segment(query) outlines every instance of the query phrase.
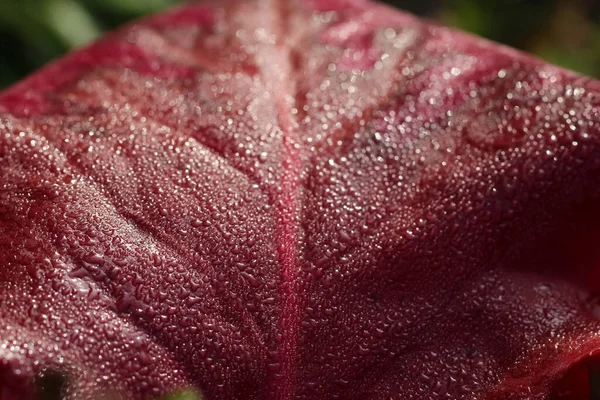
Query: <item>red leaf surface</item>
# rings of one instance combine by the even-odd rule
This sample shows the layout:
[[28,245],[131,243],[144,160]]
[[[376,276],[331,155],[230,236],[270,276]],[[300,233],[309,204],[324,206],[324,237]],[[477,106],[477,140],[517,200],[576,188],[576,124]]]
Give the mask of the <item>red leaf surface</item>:
[[152,398],[182,387],[197,387],[209,399],[586,399],[596,351],[600,351],[600,246],[600,110],[599,83],[509,49],[420,20],[387,7],[358,0],[228,1],[187,6],[127,27],[51,65],[0,95],[0,399],[26,399],[34,395],[36,382],[49,373],[67,376],[64,394],[71,399],[108,395],[130,399]]

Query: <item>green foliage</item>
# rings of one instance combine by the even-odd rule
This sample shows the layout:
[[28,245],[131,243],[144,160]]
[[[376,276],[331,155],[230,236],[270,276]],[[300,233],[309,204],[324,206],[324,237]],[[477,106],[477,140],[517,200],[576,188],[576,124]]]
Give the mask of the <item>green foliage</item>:
[[186,391],[182,391],[171,394],[161,398],[160,400],[202,400],[203,398],[200,394],[195,391],[191,390],[184,390]]
[[[407,10],[429,16],[442,22],[531,52],[553,62],[592,76],[600,77],[600,7],[594,1],[584,0],[392,0],[383,0]],[[106,31],[135,18],[167,8],[183,0],[0,0],[0,88],[10,84],[64,53],[93,40]]]

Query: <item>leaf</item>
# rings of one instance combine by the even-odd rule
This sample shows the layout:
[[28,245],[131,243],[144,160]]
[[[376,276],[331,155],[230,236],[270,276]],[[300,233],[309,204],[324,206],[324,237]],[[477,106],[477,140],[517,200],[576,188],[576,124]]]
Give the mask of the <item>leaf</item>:
[[60,389],[67,398],[156,398],[185,387],[196,387],[208,399],[436,399],[566,399],[595,392],[598,363],[594,355],[600,348],[598,293],[600,167],[598,83],[504,47],[414,18],[385,6],[358,0],[233,1],[192,4],[129,26],[53,64],[0,95],[0,398],[31,399],[44,370],[62,377]]

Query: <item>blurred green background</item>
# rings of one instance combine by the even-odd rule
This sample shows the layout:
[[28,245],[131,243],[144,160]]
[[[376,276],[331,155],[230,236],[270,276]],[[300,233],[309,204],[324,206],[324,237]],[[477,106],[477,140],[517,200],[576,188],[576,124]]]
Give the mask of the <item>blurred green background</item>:
[[[387,2],[404,9],[477,34],[526,50],[550,61],[595,77],[600,77],[600,1],[595,0],[389,0]],[[7,86],[60,55],[97,37],[103,32],[142,15],[155,12],[180,2],[178,0],[0,0],[0,88]]]

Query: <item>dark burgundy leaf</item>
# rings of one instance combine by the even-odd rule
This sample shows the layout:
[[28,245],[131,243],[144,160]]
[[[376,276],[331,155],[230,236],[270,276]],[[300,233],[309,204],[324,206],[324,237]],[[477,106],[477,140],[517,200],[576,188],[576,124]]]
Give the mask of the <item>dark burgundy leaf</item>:
[[600,342],[600,109],[599,84],[509,49],[420,20],[387,7],[358,0],[216,1],[182,8],[130,26],[51,65],[0,95],[0,399],[33,399],[42,390],[82,399],[104,396],[131,399],[149,398],[187,387],[199,388],[208,399],[584,399],[597,397]]

